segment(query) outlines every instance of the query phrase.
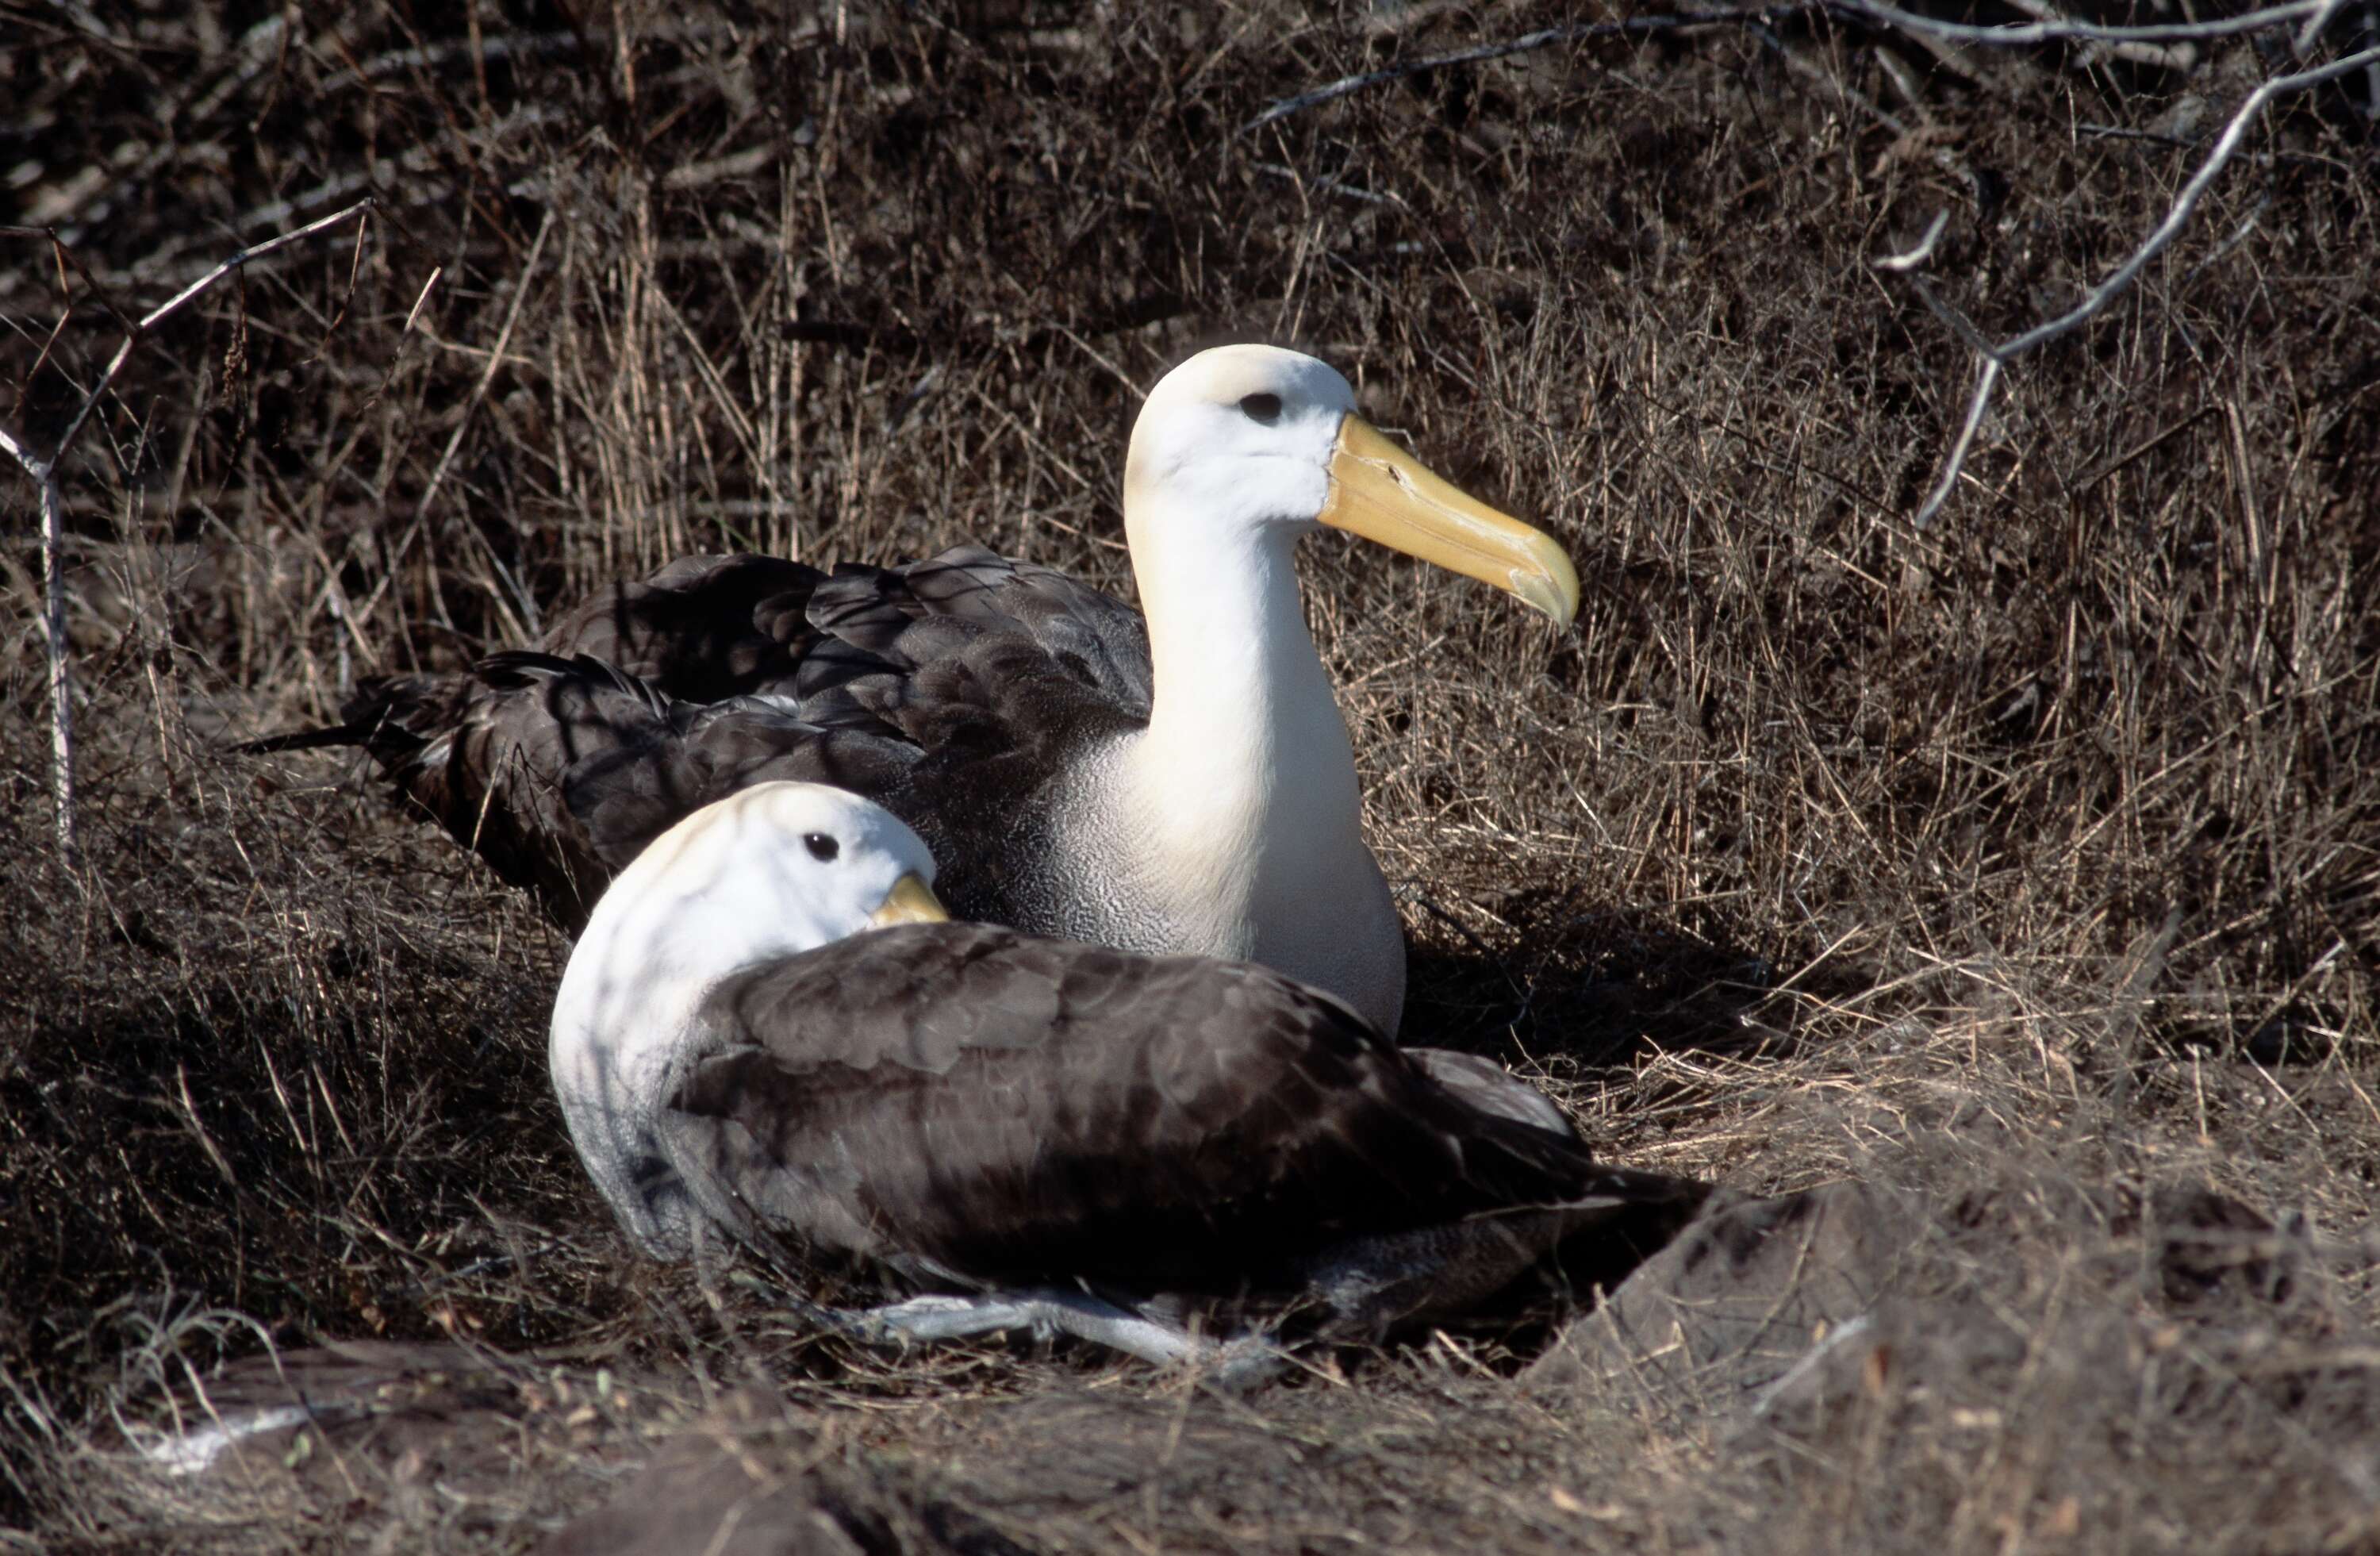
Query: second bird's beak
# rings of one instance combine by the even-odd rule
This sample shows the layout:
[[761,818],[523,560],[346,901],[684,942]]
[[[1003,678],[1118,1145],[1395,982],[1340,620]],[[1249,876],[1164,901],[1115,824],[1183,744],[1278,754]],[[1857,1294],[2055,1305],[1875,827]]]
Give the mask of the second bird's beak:
[[1330,491],[1318,521],[1506,590],[1567,627],[1575,616],[1581,595],[1575,567],[1559,544],[1542,532],[1473,498],[1430,470],[1358,417],[1349,413],[1342,421],[1329,468]]
[[885,928],[902,924],[948,922],[951,915],[921,877],[913,871],[900,877],[881,905],[869,918],[873,927]]

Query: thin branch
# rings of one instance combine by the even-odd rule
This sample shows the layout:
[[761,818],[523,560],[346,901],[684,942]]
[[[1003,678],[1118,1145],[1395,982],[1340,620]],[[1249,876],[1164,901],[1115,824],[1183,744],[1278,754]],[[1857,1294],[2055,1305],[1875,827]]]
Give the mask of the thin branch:
[[515,294],[480,378],[472,391],[417,504],[416,529],[425,519],[453,462],[476,408],[483,400],[494,377],[504,363],[509,342],[524,304],[532,288],[531,283],[552,221],[550,209],[541,222],[516,286]]
[[[2185,230],[2206,191],[2240,148],[2252,125],[2272,101],[2380,63],[2380,45],[2374,45],[2318,67],[2265,80],[2243,100],[2201,164],[2168,207],[2166,216],[2122,264],[2067,311],[1997,344],[1984,344],[1965,322],[1934,298],[1920,275],[1911,275],[1922,298],[1966,337],[1984,360],[1961,429],[1947,456],[1942,472],[1912,521],[1921,529],[1936,516],[1953,489],[2004,366],[2013,359],[2070,334],[2104,310],[2131,287],[2150,262]],[[2256,14],[2273,18],[2290,6]]]
[[2252,123],[2275,98],[2303,91],[2380,60],[2380,46],[2374,46],[2313,68],[2266,80],[2242,102],[2206,156],[2169,208],[2166,217],[2125,263],[2068,312],[2011,338],[1996,348],[2002,358],[2022,354],[2067,333],[2105,310],[2187,225],[2204,194],[2238,151]]
[[1923,302],[1973,350],[1982,357],[1995,357],[1998,350],[1963,314],[1940,298],[1923,274],[1911,274],[1910,282]]
[[1928,261],[1947,226],[1949,213],[1946,209],[1937,211],[1916,244],[1902,252],[1875,258],[1870,262],[1875,268],[1894,273],[1904,273],[1916,270]]
[[1981,368],[1964,422],[1946,459],[1939,478],[1912,520],[1912,528],[1922,532],[1945,504],[1961,472],[1964,461],[1986,411],[1990,396],[2002,369],[2002,359],[1986,354],[1982,359]]
[[62,292],[72,301],[64,272],[69,268],[81,278],[103,307],[128,332],[137,329],[137,323],[118,306],[106,287],[95,278],[67,245],[58,237],[55,227],[0,225],[0,237],[28,237],[42,238],[51,245],[54,258],[60,267],[59,280]]
[[2341,6],[2344,0],[2322,0],[2319,8],[2308,19],[2295,40],[2296,50],[2301,56],[2311,52],[2313,45]]
[[62,559],[62,509],[53,460],[42,460],[1,429],[0,449],[16,460],[37,483],[42,525],[43,590],[42,620],[45,643],[53,748],[54,825],[59,857],[71,873],[77,858],[73,738]]
[[2339,0],[2298,0],[2206,21],[2160,21],[2151,26],[2100,26],[2093,21],[2071,21],[2036,0],[2024,8],[2042,12],[2042,19],[1988,26],[1922,17],[1879,0],[1806,0],[1801,5],[1770,5],[1754,9],[1695,9],[1610,21],[1574,21],[1509,38],[1346,77],[1272,104],[1239,128],[1243,136],[1276,120],[1381,84],[1463,65],[1475,65],[1566,43],[1585,43],[1592,38],[1641,38],[1697,26],[1764,26],[1815,17],[1840,17],[1917,36],[2004,47],[2032,47],[2039,43],[2109,43],[2115,54],[2172,67],[2186,64],[2160,43],[2202,43],[2287,26],[2305,17],[2301,37],[2309,42],[2339,6]]
[[2228,18],[2135,26],[2113,26],[2070,20],[2039,0],[2028,0],[2024,7],[2041,13],[2041,19],[2023,23],[1984,25],[1949,21],[1902,9],[1880,0],[1805,0],[1799,4],[1744,9],[1692,9],[1599,22],[1564,24],[1499,42],[1416,59],[1351,76],[1274,103],[1237,130],[1243,136],[1293,114],[1382,84],[1454,67],[1488,62],[1560,44],[1609,37],[1641,36],[1707,26],[1765,26],[1823,16],[1863,22],[1915,36],[2011,48],[2067,41],[2108,44],[2116,55],[2179,69],[2190,62],[2156,44],[2199,43],[2276,29],[2307,18],[2300,37],[2309,42],[2340,5],[2340,0],[2296,0]]
[[1944,20],[1900,9],[1881,0],[1823,0],[1823,8],[1841,16],[1864,19],[1901,31],[2000,47],[2022,47],[2054,42],[2090,42],[2118,43],[2149,43],[2199,42],[2274,29],[2319,12],[2329,0],[2299,0],[2228,18],[2133,26],[2111,26],[2061,19],[2045,19],[2023,23],[1982,25]]
[[[483,403],[495,375],[506,360],[509,343],[531,287],[543,249],[552,228],[552,213],[550,208],[542,218],[516,286],[515,293],[481,373],[416,505],[414,520],[391,555],[392,569],[430,522],[433,504],[478,407]],[[533,601],[495,554],[492,546],[474,525],[466,524],[461,529],[474,540],[498,577],[511,588],[519,610],[492,586],[488,590],[498,609],[512,619],[510,624],[520,640],[533,640],[536,636],[537,611]],[[441,593],[439,607],[442,617],[446,613]]]
[[[2080,53],[2082,63],[2090,66],[2104,58],[2113,58],[2158,69],[2180,71],[2191,68],[2197,61],[2197,50],[2188,43],[2176,45],[2131,40],[2111,43],[2094,42]],[[2044,23],[2055,26],[2071,26],[2073,20],[2046,0],[2007,0],[2008,4]]]
[[124,339],[64,429],[47,458],[36,455],[26,443],[0,429],[0,450],[15,460],[37,484],[42,531],[43,592],[42,611],[52,723],[55,833],[61,859],[71,870],[76,862],[76,812],[70,666],[63,577],[63,504],[56,475],[59,467],[134,349],[152,330],[218,280],[250,262],[374,207],[376,201],[370,196],[340,211],[235,254],[138,321],[128,322],[79,262],[72,261],[52,228],[0,227],[0,236],[41,236],[82,275],[119,321],[129,323]]
[[150,331],[220,279],[251,261],[373,208],[378,202],[376,197],[368,196],[344,208],[229,257],[140,320],[112,358],[100,381],[88,395],[59,440],[53,464],[65,454],[137,345]]

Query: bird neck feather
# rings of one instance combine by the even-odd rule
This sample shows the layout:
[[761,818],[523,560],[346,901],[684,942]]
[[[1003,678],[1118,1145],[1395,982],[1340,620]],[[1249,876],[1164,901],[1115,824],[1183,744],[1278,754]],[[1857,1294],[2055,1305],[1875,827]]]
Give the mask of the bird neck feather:
[[[1273,902],[1306,901],[1349,869],[1372,869],[1361,835],[1359,801],[1350,738],[1304,618],[1293,554],[1299,530],[1288,525],[1225,527],[1199,523],[1200,516],[1146,512],[1163,504],[1162,493],[1148,493],[1130,526],[1156,680],[1150,724],[1125,757],[1132,831],[1150,852],[1149,866],[1181,886],[1196,881],[1221,915],[1244,922]],[[1219,954],[1250,954],[1254,945],[1219,944]]]

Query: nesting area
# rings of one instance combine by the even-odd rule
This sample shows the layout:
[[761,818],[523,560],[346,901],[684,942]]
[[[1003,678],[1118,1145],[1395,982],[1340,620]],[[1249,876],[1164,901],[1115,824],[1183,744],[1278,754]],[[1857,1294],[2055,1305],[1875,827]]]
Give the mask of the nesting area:
[[[0,458],[0,1550],[2305,1550],[2380,1542],[2380,71],[2369,7],[2307,7],[2234,33],[2056,36],[2063,22],[2185,25],[2156,8],[2023,9],[2050,37],[1961,34],[2020,12],[1832,4],[1631,14],[1560,5],[571,8],[482,0],[467,6],[12,8],[1,29],[0,432],[34,464],[55,450],[62,657],[45,637],[42,487]],[[1568,549],[1582,601],[1563,632],[1477,586],[1328,533],[1298,552],[1307,619],[1352,739],[1365,821],[1409,948],[1402,1039],[1492,1059],[1553,1096],[1602,1161],[1719,1185],[1706,1216],[1608,1290],[1309,1364],[1241,1392],[1062,1339],[881,1345],[807,1323],[777,1270],[640,1258],[574,1154],[547,1068],[548,1022],[571,943],[529,902],[341,755],[233,748],[327,721],[368,677],[454,670],[533,641],[576,602],[694,551],[889,564],[972,541],[1130,597],[1119,487],[1139,396],[1199,347],[1261,339],[1315,353],[1349,378],[1363,414],[1453,482]],[[73,839],[56,831],[53,660],[69,673]],[[2104,308],[2005,358],[1976,413],[1980,346],[2014,341],[2104,291]],[[247,250],[338,216],[217,276],[116,354],[131,325]],[[289,1404],[309,1407],[215,1453],[205,1433]]]

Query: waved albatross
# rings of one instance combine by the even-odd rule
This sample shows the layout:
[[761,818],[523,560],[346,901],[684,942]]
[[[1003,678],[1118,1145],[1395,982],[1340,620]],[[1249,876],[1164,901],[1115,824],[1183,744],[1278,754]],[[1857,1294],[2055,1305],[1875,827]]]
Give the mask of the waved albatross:
[[928,1295],[873,1311],[868,1322],[930,1338],[1030,1324],[1065,1329],[1156,1360],[1214,1356],[1181,1319],[1304,1310],[1329,1339],[1371,1339],[1475,1307],[1574,1233],[1636,1207],[1683,1214],[1699,1186],[1598,1164],[1548,1100],[1484,1060],[1398,1048],[1337,1000],[1254,964],[1148,956],[943,919],[924,842],[880,806],[823,785],[775,782],[743,790],[676,824],[625,869],[592,914],[556,995],[550,1055],[556,1092],[584,1165],[638,1246],[656,1258],[688,1258],[728,1239],[769,1246],[781,1233],[811,1254],[857,1258]]
[[1396,907],[1366,841],[1350,738],[1304,620],[1292,552],[1318,526],[1336,527],[1500,587],[1567,626],[1579,598],[1574,568],[1550,538],[1449,486],[1359,418],[1347,380],[1311,356],[1245,345],[1195,355],[1157,384],[1135,421],[1125,471],[1123,511],[1144,614],[1058,572],[966,545],[895,569],[844,565],[830,576],[795,563],[751,555],[689,559],[589,602],[548,633],[541,648],[572,663],[500,655],[467,675],[399,678],[366,687],[336,729],[268,738],[254,749],[354,743],[370,748],[400,789],[575,930],[613,873],[672,821],[737,787],[769,778],[826,781],[875,797],[922,833],[944,867],[945,892],[963,917],[1138,951],[1254,959],[1342,997],[1391,1035],[1402,1011],[1405,953]]

